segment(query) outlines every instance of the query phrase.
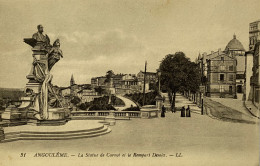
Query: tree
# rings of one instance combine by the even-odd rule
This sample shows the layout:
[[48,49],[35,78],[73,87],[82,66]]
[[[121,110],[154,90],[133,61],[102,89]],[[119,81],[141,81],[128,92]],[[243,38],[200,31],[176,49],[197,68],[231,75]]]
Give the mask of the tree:
[[110,84],[113,76],[115,75],[113,71],[111,70],[109,70],[108,72],[107,70],[105,82],[106,83]]
[[102,95],[105,91],[105,89],[100,86],[93,88],[95,89],[95,93],[96,92],[100,95]]
[[77,96],[73,96],[71,100],[71,103],[75,105],[76,105],[81,102],[81,99]]
[[[193,90],[194,92],[197,87],[197,78],[200,79],[200,77],[196,75],[200,73],[198,72],[197,71],[197,67],[195,63],[191,62],[189,58],[187,58],[183,52],[177,52],[174,54],[169,54],[165,56],[160,65],[161,77],[161,84],[163,89],[167,89],[168,92],[171,98],[171,107],[173,111],[175,107],[175,103],[176,93],[179,91]],[[193,85],[195,80],[196,86]]]

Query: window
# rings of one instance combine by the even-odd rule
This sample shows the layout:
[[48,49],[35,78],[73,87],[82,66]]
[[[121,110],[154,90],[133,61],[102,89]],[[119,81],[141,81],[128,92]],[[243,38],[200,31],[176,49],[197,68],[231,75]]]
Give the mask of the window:
[[224,61],[224,57],[221,57],[221,61]]
[[233,75],[229,75],[229,81],[233,81]]
[[220,74],[220,81],[224,81],[224,74]]
[[231,66],[229,66],[229,71],[233,71],[233,65]]
[[224,86],[222,85],[221,84],[219,88],[220,92],[224,92]]
[[221,65],[220,68],[221,71],[224,71],[225,70],[225,66],[223,65]]

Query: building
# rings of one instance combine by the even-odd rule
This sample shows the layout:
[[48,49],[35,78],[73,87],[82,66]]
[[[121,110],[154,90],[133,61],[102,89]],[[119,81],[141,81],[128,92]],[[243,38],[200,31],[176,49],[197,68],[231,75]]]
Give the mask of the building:
[[100,94],[99,96],[97,92],[94,91],[96,90],[86,89],[85,90],[81,90],[77,93],[80,94],[77,96],[81,98],[81,102],[90,102],[94,100],[96,98],[102,97]]
[[259,109],[259,104],[260,88],[259,90],[260,85],[259,68],[260,64],[259,60],[260,61],[259,55],[260,47],[260,41],[259,41],[254,45],[253,54],[253,60],[252,75],[250,79],[250,82],[252,90],[252,101]]
[[114,81],[112,83],[114,88],[121,88],[122,87],[122,83],[123,77],[126,75],[124,74],[120,74],[122,73],[118,74],[117,74],[112,77],[112,81]]
[[124,75],[121,82],[122,88],[123,89],[124,89],[126,93],[132,93],[130,92],[134,91],[132,92],[137,91],[139,90],[138,85],[138,80],[135,74],[128,74]]
[[245,50],[241,42],[237,39],[235,33],[232,40],[230,40],[225,49],[225,51],[227,54],[231,54],[236,60],[237,61],[237,65],[236,70],[237,68],[236,75],[236,87],[237,93],[241,94],[242,95],[244,91],[245,73],[245,59],[246,61],[245,54]]
[[248,50],[245,54],[246,58],[246,69],[245,74],[246,72],[246,76],[245,85],[246,83],[245,90],[245,94],[244,92],[245,97],[245,101],[252,101],[259,109],[259,83],[260,85],[259,76],[259,55],[260,35],[260,20],[258,20],[249,24],[249,52]]
[[64,98],[64,96],[69,96],[71,93],[70,87],[62,87],[60,88],[61,94]]
[[236,60],[231,54],[227,54],[226,52],[219,49],[217,52],[213,52],[208,56],[207,63],[207,76],[206,91],[206,95],[210,97],[221,97],[225,98],[226,97],[235,98],[236,96]]
[[258,41],[260,40],[260,20],[258,20],[249,24],[249,50],[253,50],[255,45],[257,42]]
[[[146,72],[146,76],[145,79],[146,77],[146,82],[152,83],[156,82],[157,78],[157,76],[156,72]],[[144,80],[144,76],[145,72],[141,71],[137,74],[137,77],[139,82],[143,82]]]

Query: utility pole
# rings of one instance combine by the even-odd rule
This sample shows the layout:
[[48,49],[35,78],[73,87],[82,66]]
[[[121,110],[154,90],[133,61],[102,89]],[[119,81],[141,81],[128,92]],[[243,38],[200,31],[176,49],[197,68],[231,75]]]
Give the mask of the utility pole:
[[146,73],[147,65],[147,61],[145,61],[145,66],[144,79],[143,93],[143,107],[145,104],[145,91],[146,77]]

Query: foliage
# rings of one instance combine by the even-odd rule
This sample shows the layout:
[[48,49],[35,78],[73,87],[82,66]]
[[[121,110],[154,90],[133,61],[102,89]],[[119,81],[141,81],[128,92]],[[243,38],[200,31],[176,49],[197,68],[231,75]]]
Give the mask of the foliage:
[[95,110],[117,110],[110,104],[104,104],[100,105],[98,104],[95,104],[91,105],[89,109],[90,111]]
[[140,109],[137,105],[137,107],[129,107],[121,111],[140,111]]
[[189,58],[187,58],[183,52],[177,52],[174,54],[168,54],[162,61],[159,68],[160,68],[161,74],[161,83],[162,89],[164,89],[168,91],[172,105],[172,109],[175,108],[175,97],[177,92],[180,91],[182,92],[187,91],[195,92],[199,89],[200,79],[200,75],[199,66],[193,62],[191,62]]
[[93,88],[95,89],[95,93],[96,92],[100,95],[104,94],[106,90],[100,86]]
[[113,76],[114,76],[114,72],[111,70],[109,70],[108,72],[107,70],[105,83],[110,83]]
[[124,102],[120,99],[115,96],[111,96],[111,102],[109,105],[109,96],[102,96],[104,97],[96,98],[92,101],[90,102],[81,103],[78,107],[79,109],[84,110],[117,110],[112,106],[115,105],[124,105]]
[[[158,92],[156,91],[152,91],[154,92],[149,92],[145,94],[145,100],[144,104],[147,105],[155,105],[156,103],[155,99],[158,94]],[[143,93],[136,93],[132,94],[126,94],[125,96],[129,98],[137,103],[142,106],[143,102]]]
[[75,105],[78,105],[76,104],[80,103],[81,99],[77,96],[73,96],[71,100],[71,103]]
[[121,106],[126,104],[119,98],[113,95],[111,97],[111,104],[114,106],[119,106],[120,105]]

